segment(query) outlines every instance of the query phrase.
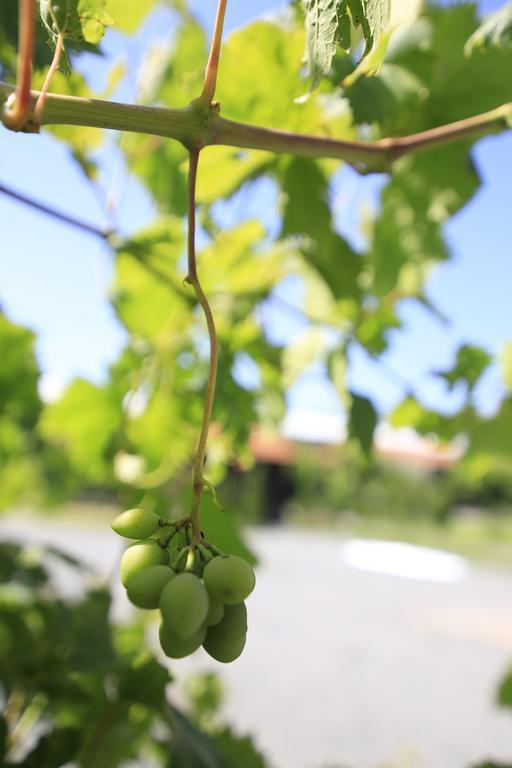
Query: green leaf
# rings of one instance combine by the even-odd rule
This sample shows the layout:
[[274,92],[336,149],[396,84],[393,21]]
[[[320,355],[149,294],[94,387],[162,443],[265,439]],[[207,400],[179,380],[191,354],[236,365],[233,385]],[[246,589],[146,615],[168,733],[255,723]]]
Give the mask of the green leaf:
[[113,291],[113,301],[120,318],[130,332],[147,339],[158,345],[168,346],[180,342],[184,331],[191,323],[190,305],[194,293],[183,286],[184,273],[178,273],[178,264],[184,244],[181,221],[169,218],[160,220],[120,244],[117,249],[116,266]]
[[64,728],[57,728],[47,735],[43,735],[33,750],[25,758],[22,763],[16,762],[15,766],[20,766],[20,768],[40,768],[44,765],[51,766],[61,766],[72,762],[78,750],[82,736],[80,729]]
[[317,86],[322,76],[329,71],[340,38],[344,43],[343,47],[350,47],[350,22],[347,12],[343,13],[338,0],[303,0],[303,6],[305,15],[306,33],[306,60],[307,74],[311,81],[310,86],[312,90]]
[[307,369],[311,364],[317,361],[324,356],[328,342],[328,337],[324,330],[313,327],[307,330],[299,337],[285,347],[282,360],[283,370],[283,385],[287,389],[293,385]]
[[351,406],[349,415],[348,430],[349,439],[356,441],[365,455],[369,457],[372,450],[374,432],[377,424],[378,418],[377,413],[372,403],[368,398],[358,395],[354,392],[350,392],[351,402]]
[[503,381],[508,390],[512,390],[512,342],[507,342],[504,346],[502,351],[501,358],[501,369]]
[[281,179],[283,194],[283,215],[282,236],[301,235],[305,237],[297,243],[304,256],[305,260],[319,272],[335,298],[339,298],[348,296],[357,298],[361,295],[358,280],[363,261],[340,235],[334,232],[328,200],[328,179],[315,161],[307,159],[295,158],[289,162]]
[[113,665],[115,657],[108,618],[111,600],[109,592],[105,590],[97,590],[89,593],[81,604],[79,610],[74,611],[69,637],[70,664],[72,671],[80,673],[108,671]]
[[411,263],[418,265],[431,264],[448,258],[448,251],[443,236],[440,224],[442,218],[432,203],[429,186],[421,175],[410,172],[410,164],[400,168],[381,193],[381,209],[380,214],[374,225],[371,258],[374,270],[373,287],[377,295],[383,296],[394,288],[404,265]]
[[503,401],[497,414],[493,418],[479,420],[474,422],[467,431],[470,439],[470,444],[469,451],[471,454],[478,453],[509,457],[512,455],[512,442],[509,437],[512,433],[512,399],[510,397]]
[[166,710],[167,719],[172,729],[171,749],[168,764],[169,768],[229,768],[220,755],[214,742],[208,735],[198,730],[193,723],[174,707],[168,706]]
[[472,391],[492,361],[491,355],[483,349],[474,345],[464,344],[457,351],[456,360],[452,368],[445,371],[436,371],[437,375],[443,378],[447,383],[450,390],[457,384],[461,382],[465,383],[470,393]]
[[240,522],[236,515],[237,510],[221,510],[214,504],[210,493],[206,491],[202,494],[201,507],[201,525],[207,540],[211,541],[222,551],[227,554],[235,554],[247,560],[251,565],[255,565],[257,561],[254,555],[244,542],[240,533]]
[[511,1],[498,10],[487,15],[481,24],[469,38],[466,44],[465,51],[466,55],[470,56],[474,53],[490,47],[501,48],[512,47],[512,3]]
[[311,80],[311,89],[315,88],[324,74],[328,73],[338,45],[346,51],[350,50],[352,44],[351,25],[356,28],[360,27],[365,41],[364,55],[368,54],[389,24],[390,14],[390,0],[303,0],[306,29],[306,59],[307,73]]
[[74,40],[82,40],[93,45],[99,44],[104,36],[106,27],[112,24],[112,20],[105,10],[106,0],[39,0],[40,16],[50,32],[52,39],[59,33],[65,37]]
[[227,727],[214,734],[213,739],[227,767],[228,768],[262,768],[267,768],[268,764],[262,754],[257,750],[251,737],[247,736],[242,737],[235,734],[231,728]]
[[85,380],[77,379],[67,389],[60,400],[47,406],[41,418],[40,431],[44,438],[62,447],[65,451],[74,469],[91,482],[104,482],[111,477],[111,457],[108,451],[114,434],[120,426],[122,416],[121,403],[118,397],[107,387],[99,387]]
[[450,440],[462,431],[464,426],[468,423],[471,413],[467,417],[464,413],[447,416],[436,411],[424,408],[413,396],[409,395],[393,410],[389,417],[389,422],[394,428],[411,427],[420,434],[425,435],[435,434],[444,440]]
[[0,416],[8,416],[17,422],[23,427],[32,428],[36,422],[41,406],[37,388],[39,373],[34,351],[35,341],[35,336],[33,332],[9,321],[4,315],[0,313],[0,358],[2,362],[0,369]]
[[319,101],[313,97],[303,104],[292,101],[303,93],[304,85],[300,71],[300,60],[304,46],[304,29],[291,22],[285,24],[272,21],[258,21],[231,34],[223,46],[222,57],[217,92],[224,116],[269,127],[309,132],[325,133],[332,120],[323,117]]
[[156,0],[139,0],[135,3],[124,0],[107,0],[107,8],[108,12],[112,18],[116,28],[126,33],[131,34],[135,33],[147,15],[153,8],[156,4]]
[[512,670],[509,670],[501,682],[498,689],[497,694],[497,703],[501,706],[507,708],[512,708]]

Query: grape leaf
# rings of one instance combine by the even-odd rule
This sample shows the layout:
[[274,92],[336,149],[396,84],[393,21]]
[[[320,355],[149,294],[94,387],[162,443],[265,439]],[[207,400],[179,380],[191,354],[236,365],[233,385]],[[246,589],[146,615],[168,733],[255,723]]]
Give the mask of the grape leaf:
[[104,36],[106,27],[114,22],[105,10],[106,0],[39,0],[39,8],[41,17],[48,29],[53,40],[59,32],[65,38],[76,40],[82,40],[93,45],[99,44]]
[[501,682],[498,689],[497,694],[497,702],[500,706],[508,708],[512,708],[512,671],[510,669]]
[[249,736],[242,737],[235,734],[231,728],[225,728],[219,732],[214,734],[213,739],[223,759],[225,760],[227,768],[239,768],[241,765],[244,768],[268,768],[268,765],[264,758],[256,748],[251,737]]
[[501,369],[503,381],[508,390],[512,390],[512,342],[507,342],[504,346],[501,356]]
[[107,8],[109,15],[111,15],[116,28],[126,33],[131,34],[135,33],[137,29],[143,21],[145,17],[152,9],[156,5],[156,0],[138,0],[136,3],[123,0],[107,0]]
[[370,456],[372,448],[374,431],[378,420],[378,416],[372,403],[368,398],[351,392],[351,406],[349,416],[348,430],[349,438],[356,441],[360,445],[361,449],[366,456]]
[[108,448],[113,435],[120,425],[122,414],[120,399],[107,387],[100,387],[82,379],[76,379],[67,389],[60,400],[47,406],[40,421],[40,430],[45,439],[64,448],[74,469],[90,481],[101,482],[111,477],[111,466]]
[[498,10],[487,15],[481,24],[468,39],[465,48],[465,53],[470,56],[474,53],[490,47],[501,48],[512,47],[512,3],[511,1]]
[[364,57],[370,52],[375,42],[388,26],[390,15],[390,0],[303,0],[306,29],[306,68],[312,90],[317,86],[322,76],[328,72],[337,49],[338,45],[346,51],[350,50],[352,43],[351,26],[360,27],[365,41]]
[[457,351],[456,360],[453,366],[449,369],[445,371],[436,371],[437,375],[443,378],[447,383],[450,390],[458,383],[464,382],[470,392],[474,388],[493,359],[490,354],[483,349],[474,345],[464,344]]
[[284,203],[282,235],[306,235],[299,245],[306,261],[314,267],[324,279],[335,298],[348,297],[360,298],[358,279],[364,261],[353,251],[345,240],[333,230],[333,224],[328,203],[328,179],[320,166],[311,159],[295,158],[289,162],[281,179]]

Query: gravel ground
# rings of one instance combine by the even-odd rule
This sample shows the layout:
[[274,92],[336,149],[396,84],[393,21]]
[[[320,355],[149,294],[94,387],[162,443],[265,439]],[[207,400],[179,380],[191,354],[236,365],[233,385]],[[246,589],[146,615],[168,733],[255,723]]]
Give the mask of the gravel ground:
[[[242,732],[250,732],[275,768],[321,768],[325,766],[376,768],[390,763],[401,768],[467,768],[481,758],[493,756],[496,760],[512,761],[512,716],[493,707],[496,686],[512,656],[512,576],[470,565],[452,581],[431,581],[362,570],[346,563],[340,540],[327,534],[282,528],[252,530],[250,539],[262,562],[257,571],[257,589],[248,602],[250,626],[246,651],[236,663],[224,667],[200,652],[172,666],[180,680],[192,672],[214,670],[221,673],[229,694],[223,714]],[[106,574],[111,573],[122,549],[112,533],[91,528],[74,528],[45,520],[28,523],[11,519],[0,522],[0,537],[51,542],[83,557]],[[129,609],[120,588],[115,589],[115,616],[125,617]]]

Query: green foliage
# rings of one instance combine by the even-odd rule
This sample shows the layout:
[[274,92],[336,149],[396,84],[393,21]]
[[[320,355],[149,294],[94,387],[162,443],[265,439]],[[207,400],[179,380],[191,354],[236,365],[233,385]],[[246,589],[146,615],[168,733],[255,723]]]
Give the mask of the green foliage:
[[51,0],[39,0],[39,9],[42,20],[53,38],[60,33],[63,37],[86,42],[95,45],[101,42],[107,26],[112,24],[112,20],[105,10],[106,0]]
[[512,46],[512,3],[508,2],[500,9],[487,15],[481,24],[470,37],[467,42],[465,48],[466,54],[471,55],[475,50],[484,49],[490,47],[504,48]]
[[464,344],[458,349],[455,363],[453,367],[446,371],[439,371],[438,375],[446,381],[450,390],[458,383],[463,383],[467,387],[468,393],[472,391],[492,361],[492,356],[483,349],[473,345]]
[[372,450],[374,430],[377,424],[377,414],[371,401],[367,398],[350,392],[351,404],[349,419],[349,439],[354,439],[360,446],[363,452],[366,456],[370,456]]
[[[135,624],[114,627],[109,622],[110,596],[104,588],[89,586],[90,575],[84,566],[58,550],[28,550],[14,544],[1,543],[0,549],[0,684],[7,704],[0,719],[0,751],[4,768],[37,768],[71,763],[88,768],[115,768],[132,761],[139,765],[148,760],[158,768],[181,766],[200,768],[239,768],[239,757],[251,754],[249,741],[220,726],[218,739],[198,730],[192,721],[167,702],[166,690],[172,679],[168,670],[158,662],[147,645],[143,625]],[[56,588],[54,564],[57,559],[65,567],[67,580],[81,585],[82,597],[73,600],[64,599]]]
[[311,89],[315,88],[323,75],[328,73],[338,46],[347,51],[352,48],[352,27],[356,28],[360,27],[365,41],[365,55],[371,50],[375,42],[388,26],[390,14],[390,0],[303,0],[307,36],[306,61],[308,75],[311,79]]

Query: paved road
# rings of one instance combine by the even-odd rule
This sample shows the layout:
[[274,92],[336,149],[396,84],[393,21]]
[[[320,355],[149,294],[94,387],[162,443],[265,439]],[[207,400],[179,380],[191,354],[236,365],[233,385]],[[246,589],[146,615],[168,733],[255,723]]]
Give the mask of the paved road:
[[[203,651],[172,666],[178,677],[209,668],[222,672],[230,694],[225,710],[226,717],[243,732],[251,732],[276,768],[320,768],[331,765],[370,768],[392,762],[401,768],[466,768],[478,759],[491,755],[498,759],[512,761],[512,716],[493,707],[494,689],[512,655],[512,576],[473,567],[458,581],[447,583],[417,580],[361,570],[347,564],[340,555],[340,542],[329,535],[284,529],[253,530],[250,539],[261,557],[257,588],[249,602],[250,631],[245,653],[235,664],[224,666],[210,660]],[[23,530],[24,538],[44,539],[69,548],[108,574],[120,552],[118,539],[106,531],[67,528],[43,521],[27,533],[25,524],[5,521],[0,524],[0,537],[9,539]],[[122,594],[116,593],[116,615],[122,617],[128,609]]]

